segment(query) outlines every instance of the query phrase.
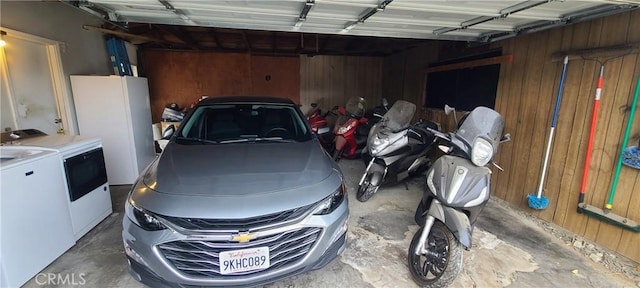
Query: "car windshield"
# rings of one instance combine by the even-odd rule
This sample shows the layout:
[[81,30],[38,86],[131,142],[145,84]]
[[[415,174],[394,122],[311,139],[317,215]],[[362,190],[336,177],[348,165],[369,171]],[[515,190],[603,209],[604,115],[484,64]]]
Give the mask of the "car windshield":
[[311,139],[311,135],[304,121],[294,106],[273,104],[214,104],[197,106],[189,118],[182,124],[174,141],[184,144],[216,144],[250,142],[277,142],[306,141]]

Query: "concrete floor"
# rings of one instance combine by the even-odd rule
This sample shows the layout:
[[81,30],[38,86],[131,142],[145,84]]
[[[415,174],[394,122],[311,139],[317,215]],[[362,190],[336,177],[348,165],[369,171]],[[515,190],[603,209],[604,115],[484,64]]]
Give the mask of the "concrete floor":
[[[635,287],[640,280],[632,281],[610,271],[586,258],[543,230],[536,224],[507,207],[500,201],[492,200],[484,210],[477,223],[473,237],[473,249],[464,253],[464,268],[452,287]],[[422,194],[424,180],[418,176],[398,185],[383,187],[369,202],[361,203],[355,199],[355,189],[364,167],[362,160],[342,160],[340,164],[346,177],[351,213],[347,248],[341,256],[324,268],[270,284],[264,287],[415,287],[406,265],[406,254],[412,237],[418,227],[413,220],[414,211]],[[45,269],[42,273],[60,273],[76,279],[87,287],[145,287],[130,276],[127,271],[127,264],[121,240],[121,227],[124,200],[129,186],[112,186],[112,194],[114,213],[80,240],[77,244]],[[24,287],[41,287],[34,276]]]

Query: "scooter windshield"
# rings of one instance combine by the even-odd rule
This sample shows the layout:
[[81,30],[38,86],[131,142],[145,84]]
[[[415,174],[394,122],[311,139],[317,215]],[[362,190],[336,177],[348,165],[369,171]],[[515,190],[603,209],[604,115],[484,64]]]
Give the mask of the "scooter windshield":
[[487,107],[479,106],[470,112],[470,113],[461,124],[455,134],[457,138],[464,140],[469,146],[472,145],[477,137],[482,137],[490,141],[495,153],[501,138],[504,126],[504,119],[499,113]]
[[390,110],[386,112],[381,122],[383,123],[382,125],[392,131],[399,131],[405,129],[409,126],[412,119],[415,113],[416,109],[416,105],[410,102],[402,100],[397,100],[390,109]]

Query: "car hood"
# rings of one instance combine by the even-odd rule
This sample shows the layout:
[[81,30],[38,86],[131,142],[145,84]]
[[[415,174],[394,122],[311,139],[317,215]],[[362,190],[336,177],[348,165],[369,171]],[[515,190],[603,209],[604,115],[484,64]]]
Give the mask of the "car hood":
[[155,162],[149,166],[142,177],[144,189],[135,188],[131,197],[146,209],[163,215],[182,217],[224,218],[249,217],[247,210],[257,215],[281,211],[308,205],[321,200],[337,189],[341,184],[342,176],[334,162],[327,156],[317,142],[308,142],[274,143],[244,143],[209,145],[185,145],[170,143]]

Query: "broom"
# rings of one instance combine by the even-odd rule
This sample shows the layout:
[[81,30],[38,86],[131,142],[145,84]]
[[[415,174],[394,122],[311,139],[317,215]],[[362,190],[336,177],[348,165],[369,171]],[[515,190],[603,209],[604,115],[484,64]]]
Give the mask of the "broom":
[[529,194],[528,197],[528,204],[531,208],[540,210],[548,208],[549,201],[546,197],[542,195],[543,186],[547,170],[548,162],[550,154],[551,146],[556,125],[564,86],[567,67],[568,61],[568,56],[565,56],[562,71],[560,83],[558,90],[554,113],[546,149],[542,172],[537,192],[537,195]]

